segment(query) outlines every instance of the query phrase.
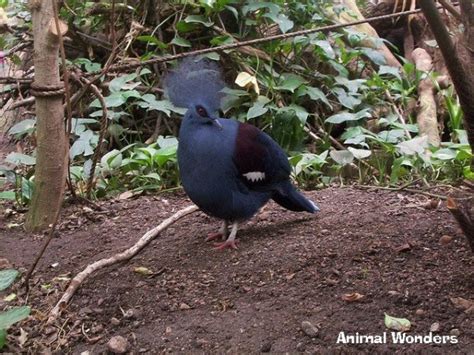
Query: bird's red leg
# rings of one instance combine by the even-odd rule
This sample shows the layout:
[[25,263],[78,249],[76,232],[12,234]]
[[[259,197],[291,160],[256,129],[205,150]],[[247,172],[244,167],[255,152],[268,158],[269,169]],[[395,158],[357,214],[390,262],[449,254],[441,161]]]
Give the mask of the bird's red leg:
[[229,248],[234,249],[238,249],[237,246],[238,240],[235,240],[238,229],[238,223],[234,222],[232,226],[232,229],[230,234],[226,241],[222,243],[215,243],[214,246],[219,250],[223,250]]
[[223,240],[225,240],[227,236],[228,232],[228,222],[224,220],[223,224],[218,232],[211,233],[210,232],[205,240],[206,241],[210,241],[218,239]]

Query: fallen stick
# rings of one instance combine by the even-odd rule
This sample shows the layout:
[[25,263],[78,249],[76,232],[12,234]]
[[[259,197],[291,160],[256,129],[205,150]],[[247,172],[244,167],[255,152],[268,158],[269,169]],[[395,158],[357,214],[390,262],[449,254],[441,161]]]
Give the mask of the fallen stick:
[[51,311],[48,318],[48,322],[49,324],[55,321],[79,287],[84,281],[89,276],[96,271],[103,268],[125,260],[131,259],[135,255],[155,238],[156,236],[181,218],[198,210],[198,206],[192,205],[177,212],[173,215],[162,222],[161,224],[145,233],[134,245],[124,251],[107,258],[102,259],[90,264],[82,271],[75,276],[72,280],[61,298]]

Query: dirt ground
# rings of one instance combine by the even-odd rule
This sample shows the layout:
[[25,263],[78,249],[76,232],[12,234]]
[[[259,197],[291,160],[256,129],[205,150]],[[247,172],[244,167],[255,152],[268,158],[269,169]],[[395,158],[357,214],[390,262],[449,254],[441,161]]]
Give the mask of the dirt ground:
[[[55,326],[46,326],[44,322],[47,312],[59,298],[69,279],[90,263],[124,249],[164,219],[190,203],[183,194],[146,196],[131,200],[113,200],[101,202],[99,210],[89,206],[69,205],[64,209],[59,230],[36,270],[29,295],[16,288],[20,300],[32,306],[32,316],[20,324],[26,335],[16,325],[9,330],[9,343],[5,351],[37,353],[43,351],[78,354],[88,350],[90,354],[105,353],[110,338],[120,335],[126,338],[131,353],[190,352],[224,353],[287,352],[380,352],[401,353],[424,350],[430,353],[474,353],[474,266],[474,258],[465,239],[443,203],[437,204],[426,197],[381,190],[368,191],[348,187],[306,192],[322,209],[316,216],[287,212],[272,202],[252,220],[241,227],[239,250],[214,250],[212,244],[204,241],[206,234],[218,230],[220,222],[198,212],[178,221],[130,261],[100,271],[83,284]],[[24,215],[6,210],[0,217],[0,255],[15,267],[24,270],[28,268],[44,239],[43,235],[30,236],[21,230]],[[384,313],[411,320],[410,335],[441,335],[454,337],[458,343],[438,344],[393,344],[389,330],[384,326]],[[387,344],[345,344],[336,342],[342,331],[346,335],[381,335],[387,331]],[[2,300],[11,290],[0,295]]]

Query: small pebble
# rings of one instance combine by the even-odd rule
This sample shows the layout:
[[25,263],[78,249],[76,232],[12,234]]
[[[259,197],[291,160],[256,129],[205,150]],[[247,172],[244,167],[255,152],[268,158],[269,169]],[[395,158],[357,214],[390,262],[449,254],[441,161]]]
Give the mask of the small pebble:
[[304,321],[301,323],[301,327],[304,333],[310,337],[315,337],[318,335],[319,329],[310,322],[308,321]]
[[12,266],[8,259],[4,258],[0,258],[0,269],[8,269],[12,267]]
[[272,343],[269,341],[265,341],[262,345],[260,350],[262,353],[266,353],[270,352],[272,347]]
[[111,338],[107,344],[107,347],[109,351],[115,354],[122,354],[126,353],[129,347],[129,343],[128,342],[124,337],[120,336],[115,336]]
[[421,316],[425,314],[425,311],[422,309],[417,309],[415,312],[415,313],[417,316]]
[[438,322],[436,322],[432,324],[430,328],[430,332],[439,332],[440,328],[440,323]]
[[453,237],[448,235],[443,235],[439,240],[440,244],[445,245],[449,244],[453,239]]
[[461,333],[459,329],[455,328],[453,329],[448,333],[453,336],[457,336],[457,337],[461,335]]
[[306,348],[304,343],[300,342],[296,345],[296,349],[298,352],[302,352],[305,351]]
[[121,323],[120,320],[114,317],[113,316],[110,320],[110,323],[115,326],[119,325]]

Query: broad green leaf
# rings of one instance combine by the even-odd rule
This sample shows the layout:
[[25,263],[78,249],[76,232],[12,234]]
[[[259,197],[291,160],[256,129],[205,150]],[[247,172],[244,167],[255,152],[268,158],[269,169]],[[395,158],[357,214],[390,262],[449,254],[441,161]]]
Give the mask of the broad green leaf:
[[336,96],[339,102],[345,107],[349,109],[352,109],[361,103],[361,100],[354,95],[358,95],[359,94],[347,93],[343,88],[337,87],[332,89],[333,92]]
[[377,138],[384,142],[391,143],[396,143],[401,140],[401,138],[405,137],[405,133],[404,130],[400,129],[394,129],[390,130],[386,130],[382,131],[377,134]]
[[268,108],[264,106],[265,105],[259,102],[255,102],[253,106],[249,108],[249,109],[247,112],[247,120],[249,120],[253,118],[258,117],[264,114],[268,111]]
[[364,118],[370,117],[370,113],[369,110],[371,109],[364,109],[356,113],[352,113],[345,111],[341,112],[337,114],[333,115],[326,119],[326,122],[331,123],[337,124],[348,121],[356,121],[361,119]]
[[[180,21],[176,23],[176,30],[180,33],[188,33],[193,31],[197,29],[198,25],[195,23],[191,23],[183,21]],[[177,38],[181,38],[177,35],[176,36]]]
[[187,23],[199,23],[205,26],[206,27],[211,27],[215,24],[211,21],[210,21],[203,16],[199,15],[189,15],[183,20]]
[[[123,97],[121,92],[113,92],[110,96],[104,97],[104,101],[107,108],[112,108],[120,106],[126,102],[126,99]],[[90,105],[91,107],[102,108],[101,104],[98,99],[96,99]]]
[[178,142],[177,138],[171,136],[169,137],[158,136],[157,143],[160,148],[175,147],[177,147],[178,143]]
[[361,149],[357,149],[350,147],[346,148],[353,154],[356,159],[363,159],[369,157],[372,153],[372,151],[370,150]]
[[383,54],[380,52],[374,49],[370,48],[363,48],[361,51],[364,55],[368,57],[372,62],[378,65],[383,66],[386,64],[386,60]]
[[447,148],[443,148],[438,150],[432,154],[432,157],[441,160],[454,160],[457,156],[457,151],[452,149]]
[[349,92],[354,93],[358,92],[360,89],[365,87],[364,84],[365,84],[367,80],[365,79],[358,79],[350,80],[345,77],[337,76],[336,75],[335,80],[338,84],[345,86],[348,90]]
[[333,49],[329,41],[325,40],[318,40],[314,41],[311,41],[311,43],[315,45],[321,49],[329,59],[333,59],[335,58],[335,54]]
[[4,347],[6,343],[6,339],[7,333],[5,329],[0,329],[0,350]]
[[10,200],[12,201],[16,200],[16,196],[15,191],[10,190],[8,191],[0,191],[0,199],[6,200]]
[[171,43],[172,44],[183,47],[191,47],[191,43],[187,40],[178,36],[175,36]]
[[408,155],[420,154],[424,153],[425,149],[428,148],[428,138],[425,134],[424,136],[414,138],[410,140],[404,141],[397,144],[397,148],[399,149],[400,153]]
[[353,121],[358,120],[355,115],[355,114],[346,111],[331,116],[326,119],[325,122],[329,123],[338,124],[348,121]]
[[294,104],[292,104],[288,106],[287,109],[294,111],[296,115],[300,121],[303,126],[306,122],[309,115],[309,114],[305,108],[301,106]]
[[93,154],[95,145],[97,144],[98,138],[98,134],[91,130],[87,130],[82,132],[78,139],[74,142],[70,149],[70,155],[71,159],[77,156],[82,154],[85,156],[89,156]]
[[303,85],[298,88],[297,93],[298,96],[308,95],[311,99],[316,101],[319,100],[326,104],[329,108],[333,108],[332,107],[323,91],[318,88]]
[[151,45],[155,45],[160,48],[162,49],[166,49],[168,46],[163,42],[159,40],[156,36],[146,35],[141,35],[143,36],[138,36],[136,39],[140,41],[145,42]]
[[30,313],[30,307],[26,306],[21,306],[23,307],[17,307],[4,312],[0,312],[0,329],[8,329],[11,325],[24,319],[27,318]]
[[271,13],[265,15],[264,16],[269,18],[275,22],[279,27],[282,33],[286,33],[288,31],[293,28],[294,24],[295,23],[286,16],[287,15],[281,14],[275,15]]
[[9,287],[15,280],[19,274],[19,271],[18,271],[14,269],[8,269],[4,270],[0,270],[0,291],[2,291]]
[[352,163],[354,159],[354,155],[349,151],[345,150],[331,150],[329,154],[332,159],[338,164],[342,166]]
[[[122,91],[125,85],[125,84],[137,78],[137,74],[135,73],[130,73],[132,74],[123,75],[115,78],[111,81],[109,85],[109,89],[112,93]],[[136,83],[137,85],[140,83]]]
[[8,162],[17,165],[26,165],[31,166],[36,164],[36,158],[25,154],[14,152],[8,154],[8,156],[4,159]]
[[402,332],[410,330],[411,326],[411,322],[407,319],[403,318],[399,318],[393,317],[385,313],[384,321],[385,325],[388,329],[394,330]]
[[12,135],[15,134],[25,134],[30,133],[33,131],[36,124],[36,119],[26,119],[19,122],[9,129],[8,134]]
[[121,166],[123,157],[121,152],[116,149],[113,150],[105,154],[101,159],[101,165],[104,169],[109,170],[113,170],[118,168]]
[[399,68],[390,66],[382,65],[379,67],[378,74],[380,75],[389,74],[394,76],[400,80],[401,80],[400,71],[399,73]]
[[139,106],[148,110],[155,110],[160,111],[164,113],[169,117],[172,111],[183,115],[186,109],[176,108],[171,102],[167,100],[157,100],[155,95],[151,94],[146,94],[141,97],[141,101],[139,101],[138,104]]
[[470,166],[465,166],[463,169],[463,176],[467,179],[473,181],[474,181],[474,173],[470,168]]
[[306,83],[306,80],[300,76],[295,74],[283,74],[282,76],[282,80],[277,88],[277,89],[282,90],[286,90],[292,92],[293,92],[299,87],[303,84]]

